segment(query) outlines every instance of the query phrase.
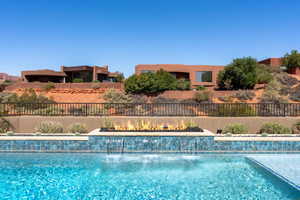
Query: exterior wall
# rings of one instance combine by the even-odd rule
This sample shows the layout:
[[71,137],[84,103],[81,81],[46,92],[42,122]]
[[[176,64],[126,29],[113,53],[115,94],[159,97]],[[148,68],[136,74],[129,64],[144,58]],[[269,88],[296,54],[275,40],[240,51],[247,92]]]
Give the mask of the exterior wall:
[[[220,71],[224,69],[224,66],[219,66],[199,65],[191,65],[171,64],[156,64],[158,65],[152,64],[154,65],[136,65],[135,69],[135,73],[137,74],[141,74],[143,70],[150,70],[157,71],[161,69],[162,69],[169,72],[184,72],[189,73],[189,78],[191,82],[191,85],[195,87],[196,86],[202,85],[207,86],[216,86],[217,84],[217,76],[219,72]],[[197,82],[196,79],[196,72],[199,71],[211,71],[212,73],[212,82]]]
[[288,71],[288,73],[298,75],[300,75],[300,68],[298,67],[293,67],[295,68],[290,68]]
[[0,152],[98,152],[111,153],[115,152],[119,153],[134,152],[159,153],[171,153],[178,152],[182,153],[221,152],[249,152],[253,153],[258,152],[269,152],[273,153],[280,152],[300,152],[300,141],[219,141],[215,140],[214,136],[89,136],[87,140],[72,140],[71,138],[67,140],[44,140],[40,139],[30,140],[20,140],[4,139],[0,138]]
[[270,58],[266,59],[258,62],[261,64],[263,64],[273,67],[278,67],[282,66],[282,62],[283,62],[282,58]]
[[[280,123],[288,127],[292,127],[293,124],[300,121],[300,117],[108,117],[112,120],[117,124],[127,124],[129,120],[133,124],[138,120],[148,120],[156,124],[175,124],[179,123],[183,120],[191,120],[195,122],[200,125],[200,127],[208,130],[214,132],[219,128],[223,128],[227,125],[231,123],[240,123],[244,124],[248,127],[249,133],[256,133],[262,125],[267,122],[275,122]],[[64,127],[68,127],[70,124],[78,122],[86,124],[89,130],[90,131],[99,128],[103,122],[107,118],[103,117],[67,117],[69,116],[61,117],[53,117],[31,116],[18,116],[16,117],[9,117],[5,118],[11,122],[15,129],[15,132],[19,132],[26,133],[34,132],[34,128],[42,121],[54,121],[62,123]]]
[[[258,62],[261,64],[263,64],[273,67],[279,67],[283,65],[283,58],[270,58],[266,59]],[[291,74],[300,75],[300,71],[299,67],[294,67],[289,69],[288,68],[288,73]]]
[[[25,82],[33,82],[37,81],[44,82],[65,82],[66,78],[68,82],[72,82],[73,77],[74,78],[82,78],[85,82],[89,82],[93,81],[98,80],[98,74],[100,74],[106,77],[106,78],[109,77],[110,72],[108,70],[108,66],[98,67],[100,66],[90,66],[85,65],[81,66],[69,66],[71,67],[62,66],[60,67],[60,71],[56,71],[45,69],[45,70],[23,71],[21,72],[22,80]],[[113,73],[118,75],[118,72]],[[42,80],[47,80],[45,81]]]

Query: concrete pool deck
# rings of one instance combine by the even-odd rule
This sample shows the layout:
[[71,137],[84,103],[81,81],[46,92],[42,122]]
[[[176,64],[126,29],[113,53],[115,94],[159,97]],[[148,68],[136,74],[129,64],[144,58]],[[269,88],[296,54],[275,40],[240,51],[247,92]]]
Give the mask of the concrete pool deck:
[[289,154],[285,155],[251,155],[245,156],[254,162],[258,164],[273,174],[277,176],[299,190],[300,190],[300,155],[298,154]]

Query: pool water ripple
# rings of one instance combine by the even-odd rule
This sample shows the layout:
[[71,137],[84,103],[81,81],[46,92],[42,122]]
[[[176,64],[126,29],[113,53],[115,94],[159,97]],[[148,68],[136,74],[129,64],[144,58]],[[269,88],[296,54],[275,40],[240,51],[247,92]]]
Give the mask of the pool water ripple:
[[75,199],[82,200],[98,199],[127,200],[145,200],[156,199],[165,200],[169,199],[188,200],[215,200],[219,199],[238,200],[246,199],[273,200],[291,200],[300,199],[300,192],[266,172],[257,166],[253,165],[242,156],[200,155],[157,155],[135,154],[121,155],[60,153],[34,154],[22,154],[8,153],[0,155],[0,199],[18,200],[23,199],[46,200],[50,199],[61,200]]

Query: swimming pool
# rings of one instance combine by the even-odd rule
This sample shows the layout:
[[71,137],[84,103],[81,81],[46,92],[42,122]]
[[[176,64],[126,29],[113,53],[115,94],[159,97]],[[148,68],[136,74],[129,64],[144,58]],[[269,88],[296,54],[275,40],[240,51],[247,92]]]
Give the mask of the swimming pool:
[[151,154],[98,154],[88,153],[84,154],[72,153],[1,153],[0,158],[0,200],[8,199],[12,200],[27,199],[43,200],[52,199],[73,200],[100,199],[145,200],[149,199],[210,200],[223,199],[238,200],[242,199],[275,200],[291,200],[300,199],[300,192],[271,174],[264,169],[254,164],[243,156],[233,155],[186,155],[178,154],[174,155],[162,154],[155,155]]

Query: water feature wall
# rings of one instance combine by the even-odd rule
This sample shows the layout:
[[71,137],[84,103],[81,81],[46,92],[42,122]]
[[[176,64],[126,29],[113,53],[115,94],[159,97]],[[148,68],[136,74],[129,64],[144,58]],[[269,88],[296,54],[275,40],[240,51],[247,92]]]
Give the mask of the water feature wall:
[[3,152],[99,152],[112,153],[117,152],[121,153],[134,152],[165,153],[175,153],[179,152],[186,153],[209,152],[291,152],[300,152],[300,140],[296,141],[250,141],[217,141],[214,136],[87,136],[86,139],[72,139],[72,136],[67,137],[60,139],[56,138],[55,140],[45,139],[16,140],[17,137],[10,137],[10,139],[0,138],[0,151]]

